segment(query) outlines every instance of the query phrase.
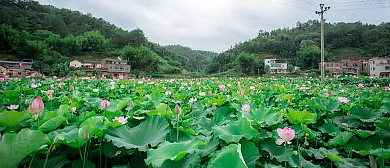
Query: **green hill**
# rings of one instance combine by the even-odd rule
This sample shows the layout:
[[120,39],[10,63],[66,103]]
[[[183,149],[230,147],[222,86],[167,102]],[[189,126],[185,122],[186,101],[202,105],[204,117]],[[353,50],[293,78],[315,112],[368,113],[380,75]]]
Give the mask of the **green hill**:
[[23,0],[0,0],[0,56],[4,59],[14,60],[30,58],[35,60],[33,68],[48,75],[55,73],[53,65],[71,60],[75,58],[79,58],[83,59],[107,57],[117,58],[119,56],[127,60],[132,65],[132,69],[152,73],[179,73],[183,69],[180,57],[168,51],[160,45],[149,41],[142,30],[138,29],[128,31],[113,25],[101,18],[94,18],[91,13],[84,14],[80,12],[66,9],[61,9],[48,5],[40,5],[37,1]]
[[185,69],[192,72],[196,72],[205,71],[207,67],[214,57],[216,57],[218,54],[214,52],[209,51],[193,50],[191,48],[182,46],[180,45],[168,45],[163,47],[165,48],[165,49],[174,54],[181,58],[180,59],[184,69]]
[[[249,65],[251,70],[245,74],[256,73],[256,67],[261,67],[263,58],[268,56],[288,60],[288,63],[299,66],[303,69],[316,69],[320,59],[320,22],[316,20],[310,20],[304,23],[298,22],[296,27],[285,29],[279,29],[268,32],[260,30],[258,36],[248,41],[238,43],[232,48],[222,53],[214,59],[212,64],[209,68],[209,72],[214,73],[235,69],[238,72],[245,72]],[[359,21],[354,23],[329,23],[325,24],[325,61],[336,61],[343,58],[358,57],[367,57],[384,56],[390,54],[390,23],[383,23],[379,25],[364,24]],[[247,65],[239,58],[245,58],[259,63]]]

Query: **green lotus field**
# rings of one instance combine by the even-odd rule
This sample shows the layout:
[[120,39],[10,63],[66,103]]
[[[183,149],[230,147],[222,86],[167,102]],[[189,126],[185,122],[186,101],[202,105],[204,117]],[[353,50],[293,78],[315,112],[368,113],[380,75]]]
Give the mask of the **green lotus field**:
[[148,79],[106,80],[73,78],[63,79],[42,78],[0,79],[0,168],[29,167],[44,168],[84,168],[129,167],[136,168],[149,167],[180,168],[199,167],[222,168],[287,167],[370,167],[372,168],[390,166],[390,79],[379,79],[347,77],[328,79],[326,84],[320,84],[319,79],[309,78],[214,78],[192,79]]

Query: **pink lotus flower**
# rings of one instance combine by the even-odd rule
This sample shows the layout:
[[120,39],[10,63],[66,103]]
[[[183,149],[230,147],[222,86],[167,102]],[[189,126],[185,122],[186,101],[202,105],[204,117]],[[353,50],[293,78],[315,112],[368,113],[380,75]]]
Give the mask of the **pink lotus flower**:
[[77,108],[75,107],[71,107],[73,113],[75,113]]
[[117,121],[123,124],[126,124],[127,122],[127,117],[121,116],[119,117],[113,117],[115,118],[111,120],[114,122]]
[[0,81],[4,81],[6,79],[2,77],[1,79],[0,77]]
[[33,115],[34,120],[37,120],[39,116],[40,113],[43,112],[44,106],[44,104],[41,97],[39,96],[35,98],[29,106],[29,111],[33,113],[34,113],[34,117]]
[[171,95],[173,93],[170,91],[166,91],[165,94],[167,96]]
[[309,89],[310,89],[310,88],[303,86],[301,88],[300,86],[300,91],[305,91]]
[[10,110],[15,110],[19,108],[19,105],[11,105],[6,108]]
[[329,97],[329,93],[325,93],[324,95],[325,97]]
[[204,92],[199,92],[199,96],[205,96],[207,94]]
[[277,131],[278,134],[281,139],[277,139],[275,143],[278,145],[282,145],[283,143],[290,144],[291,144],[291,139],[292,141],[295,137],[295,130],[287,127],[286,127],[282,129],[278,128]]
[[254,88],[256,87],[252,86],[251,85],[250,90],[254,91],[256,89]]
[[100,104],[99,108],[102,109],[104,109],[110,105],[110,102],[107,100],[102,100],[100,103]]
[[389,91],[390,89],[390,87],[389,86],[385,86],[384,89],[385,91]]
[[208,95],[211,96],[212,95],[212,91],[208,91]]
[[220,90],[224,91],[225,89],[225,85],[219,85]]
[[46,91],[46,93],[51,95],[52,94],[54,93],[54,90],[51,89],[51,90]]
[[35,114],[38,114],[42,112],[44,108],[44,104],[41,97],[39,96],[35,98],[29,106],[29,111]]
[[348,98],[342,97],[338,97],[338,99],[339,101],[345,103],[347,103],[351,100],[346,99]]
[[182,107],[181,109],[180,105],[176,104],[176,105],[174,109],[177,114],[180,115],[182,114]]
[[359,83],[358,86],[359,88],[363,88],[364,86],[364,84],[363,83]]
[[246,91],[243,87],[241,91],[240,91],[242,96],[246,95]]
[[248,112],[250,109],[250,105],[248,104],[244,104],[241,109],[243,112]]

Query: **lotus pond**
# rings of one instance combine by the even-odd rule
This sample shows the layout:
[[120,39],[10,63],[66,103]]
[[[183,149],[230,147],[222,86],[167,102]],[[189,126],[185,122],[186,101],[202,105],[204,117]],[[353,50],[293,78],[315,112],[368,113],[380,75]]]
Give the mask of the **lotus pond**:
[[215,78],[193,79],[140,79],[116,80],[78,79],[74,78],[62,79],[23,78],[19,79],[1,79],[0,84],[0,167],[9,168],[17,167],[78,168],[132,167],[136,168],[149,167],[204,167],[219,168],[292,167],[385,167],[390,165],[390,79],[350,78],[328,79],[327,84],[320,84],[319,79],[305,78]]

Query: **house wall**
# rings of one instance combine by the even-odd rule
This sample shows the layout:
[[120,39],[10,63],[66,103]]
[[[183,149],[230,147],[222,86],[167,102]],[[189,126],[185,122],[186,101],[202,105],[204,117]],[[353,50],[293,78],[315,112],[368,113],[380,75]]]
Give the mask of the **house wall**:
[[70,66],[77,68],[81,67],[82,64],[80,64],[82,63],[76,60],[75,60],[70,62]]
[[386,57],[377,57],[369,60],[370,70],[370,75],[372,76],[381,77],[385,76],[388,77],[390,72],[390,58]]
[[273,73],[283,72],[287,72],[287,62],[285,60],[269,59],[264,59],[264,63],[266,67],[268,65],[270,67],[270,71]]

